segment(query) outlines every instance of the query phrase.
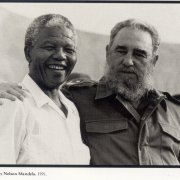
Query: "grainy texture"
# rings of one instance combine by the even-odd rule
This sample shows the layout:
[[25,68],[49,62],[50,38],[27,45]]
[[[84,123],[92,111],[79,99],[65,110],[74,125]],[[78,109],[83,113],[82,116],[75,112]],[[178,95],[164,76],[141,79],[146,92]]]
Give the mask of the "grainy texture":
[[[0,80],[3,80],[17,82],[21,80],[28,71],[28,66],[24,54],[24,37],[26,29],[32,20],[22,16],[13,13],[2,8],[0,8],[0,34],[0,56],[1,54],[0,63]],[[78,44],[78,61],[74,70],[74,72],[80,72],[85,73],[90,75],[92,79],[98,80],[101,76],[103,74],[105,61],[105,47],[109,40],[109,37],[104,35],[90,33],[86,32],[78,31],[78,35],[79,39]],[[155,85],[159,90],[169,91],[174,94],[176,93],[180,93],[180,67],[180,50],[180,44],[175,44],[161,43],[159,55],[159,60],[155,69],[154,75],[155,77]]]

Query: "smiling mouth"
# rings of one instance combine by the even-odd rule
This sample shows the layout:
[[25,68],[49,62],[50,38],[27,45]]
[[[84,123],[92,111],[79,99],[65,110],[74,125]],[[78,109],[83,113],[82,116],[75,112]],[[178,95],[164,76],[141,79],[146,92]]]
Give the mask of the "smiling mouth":
[[48,68],[54,70],[66,70],[66,66],[62,65],[48,65]]

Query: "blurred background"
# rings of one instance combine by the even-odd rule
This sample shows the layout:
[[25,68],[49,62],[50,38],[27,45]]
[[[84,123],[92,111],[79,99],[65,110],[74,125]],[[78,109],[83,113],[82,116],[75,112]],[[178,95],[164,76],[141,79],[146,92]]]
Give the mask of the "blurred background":
[[99,80],[104,71],[105,57],[105,47],[109,40],[110,29],[118,22],[130,18],[138,18],[146,21],[154,25],[158,30],[161,36],[161,45],[159,55],[159,59],[154,73],[155,81],[155,86],[160,90],[169,91],[173,94],[180,93],[180,32],[180,4],[172,3],[174,4],[168,3],[121,3],[0,3],[0,80],[15,82],[21,81],[24,76],[28,71],[28,66],[24,54],[24,37],[26,29],[31,21],[37,16],[48,13],[58,13],[68,17],[75,26],[78,31],[79,40],[78,45],[78,61],[73,72],[78,72],[88,74],[93,80]]

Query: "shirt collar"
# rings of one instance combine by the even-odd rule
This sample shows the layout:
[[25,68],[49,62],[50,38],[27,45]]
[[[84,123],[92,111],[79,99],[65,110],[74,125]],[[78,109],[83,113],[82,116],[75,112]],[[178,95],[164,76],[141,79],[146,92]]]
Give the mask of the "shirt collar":
[[24,78],[22,82],[22,86],[24,90],[30,92],[30,93],[33,97],[33,98],[35,101],[38,107],[42,107],[45,104],[50,103],[50,99],[40,88],[31,77],[27,74]]
[[99,99],[105,98],[115,94],[115,92],[109,88],[108,87],[105,81],[104,82],[104,78],[100,79],[100,80],[98,84],[95,98],[96,100]]
[[[105,82],[103,77],[102,77],[99,82],[99,84],[98,84],[96,93],[95,100],[100,99],[106,98],[112,95],[117,95],[114,91],[109,88],[106,82]],[[152,101],[156,102],[157,100],[161,98],[164,99],[165,97],[161,92],[156,90],[157,89],[154,89],[150,91],[145,95],[145,97],[143,98],[148,99],[152,102]],[[161,104],[166,111],[167,106],[166,108],[166,102],[164,101],[162,101],[162,104]],[[123,105],[123,99],[122,99],[120,100],[119,100]]]

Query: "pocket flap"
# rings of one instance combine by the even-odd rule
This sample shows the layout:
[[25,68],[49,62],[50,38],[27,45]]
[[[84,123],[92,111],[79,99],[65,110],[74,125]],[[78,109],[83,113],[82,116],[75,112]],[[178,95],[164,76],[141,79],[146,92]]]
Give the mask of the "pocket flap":
[[167,124],[160,123],[160,125],[162,128],[163,132],[164,132],[171,136],[177,140],[180,141],[180,129],[178,129]]
[[128,125],[127,120],[122,121],[118,120],[113,120],[111,121],[101,121],[87,122],[86,124],[86,128],[87,132],[98,133],[108,133],[122,130],[127,129],[128,129]]

